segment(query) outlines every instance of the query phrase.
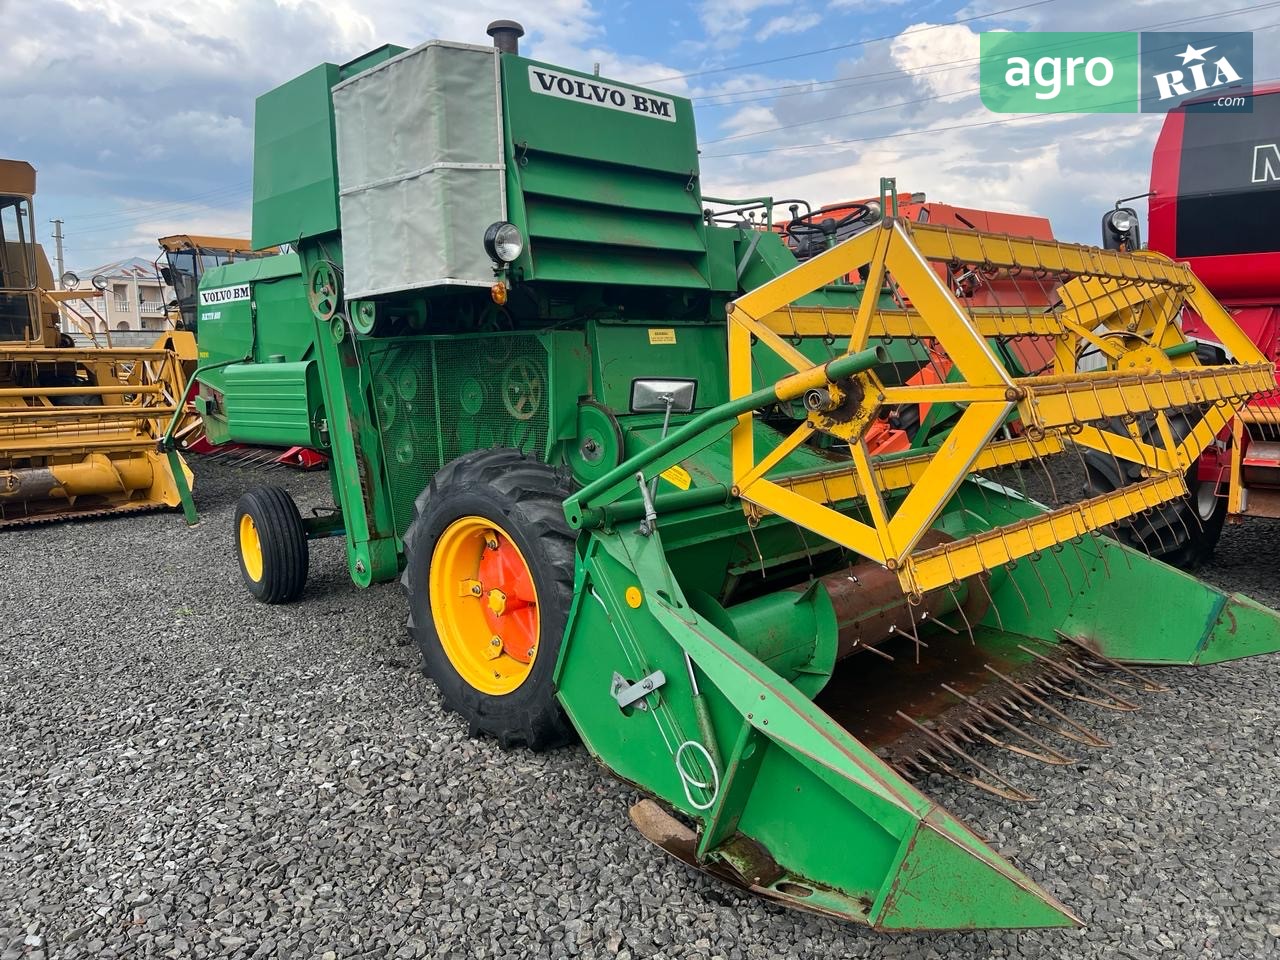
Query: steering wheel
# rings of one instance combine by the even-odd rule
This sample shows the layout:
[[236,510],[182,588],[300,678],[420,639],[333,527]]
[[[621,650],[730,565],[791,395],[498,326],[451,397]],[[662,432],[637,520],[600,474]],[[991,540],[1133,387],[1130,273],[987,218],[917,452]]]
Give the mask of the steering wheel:
[[798,208],[793,208],[793,217],[786,227],[786,233],[797,240],[802,237],[819,235],[828,237],[836,235],[840,229],[866,217],[873,211],[869,205],[862,203],[852,204],[849,212],[838,220],[828,216],[815,224],[814,219],[823,215],[826,211],[820,210],[797,216]]

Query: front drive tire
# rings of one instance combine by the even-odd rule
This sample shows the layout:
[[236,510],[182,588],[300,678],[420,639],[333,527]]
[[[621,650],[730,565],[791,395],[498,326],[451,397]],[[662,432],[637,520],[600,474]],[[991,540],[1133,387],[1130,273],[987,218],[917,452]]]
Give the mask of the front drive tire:
[[520,745],[539,751],[571,742],[574,731],[555,696],[553,675],[573,595],[574,535],[564,518],[563,503],[573,490],[568,475],[512,449],[497,448],[469,453],[444,466],[416,500],[414,521],[405,536],[406,565],[402,579],[410,611],[408,630],[421,650],[425,672],[438,684],[444,706],[465,718],[470,735],[491,735],[505,748]]
[[299,598],[305,586],[309,561],[309,549],[303,522],[295,502],[285,490],[277,486],[258,486],[241,495],[236,507],[233,537],[241,574],[250,593],[259,601],[270,604],[289,603]]

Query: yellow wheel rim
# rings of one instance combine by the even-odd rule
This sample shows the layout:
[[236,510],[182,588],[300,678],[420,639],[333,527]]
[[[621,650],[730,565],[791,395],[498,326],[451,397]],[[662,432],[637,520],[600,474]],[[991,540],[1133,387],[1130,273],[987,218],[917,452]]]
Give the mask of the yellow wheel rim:
[[540,625],[538,602],[531,571],[522,553],[502,527],[485,518],[470,516],[453,521],[440,535],[432,555],[429,574],[429,596],[435,627],[447,658],[464,681],[477,690],[488,695],[508,695],[528,679],[537,655]]
[[239,523],[238,537],[240,553],[244,568],[249,578],[256,583],[262,581],[263,571],[263,553],[261,540],[255,524],[250,514],[243,514]]

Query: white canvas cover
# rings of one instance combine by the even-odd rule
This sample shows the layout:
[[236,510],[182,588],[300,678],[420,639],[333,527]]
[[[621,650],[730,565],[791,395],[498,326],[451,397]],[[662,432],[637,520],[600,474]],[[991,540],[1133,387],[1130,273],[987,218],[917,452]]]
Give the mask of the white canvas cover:
[[446,283],[486,285],[493,283],[493,267],[482,246],[483,231],[492,222],[505,219],[505,187],[497,53],[490,47],[431,41],[333,87],[346,298],[355,299]]

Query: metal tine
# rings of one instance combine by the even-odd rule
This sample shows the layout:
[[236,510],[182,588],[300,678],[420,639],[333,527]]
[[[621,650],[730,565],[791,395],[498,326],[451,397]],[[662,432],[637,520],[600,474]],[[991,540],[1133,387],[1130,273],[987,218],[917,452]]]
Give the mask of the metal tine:
[[[1058,506],[1062,502],[1051,473],[1044,461],[1045,459],[1033,445],[1032,448],[1032,458],[1044,474],[1049,486],[1053,504],[1054,506]],[[1068,394],[1068,403],[1070,403],[1070,399]],[[1050,431],[1046,431],[1047,436]]]
[[940,687],[970,706],[986,719],[1010,731],[1039,748],[1043,753],[1002,742],[988,734],[978,731],[981,736],[1014,753],[1052,765],[1066,765],[1076,762],[1075,758],[1068,757],[1045,742],[1024,730],[985,704],[944,683]]
[[907,765],[908,761],[903,760],[901,761],[891,761],[890,764],[899,776],[910,783],[917,783],[919,776],[918,772],[909,769]]
[[1139,693],[1144,692],[1143,687],[1137,682],[1117,676],[1105,676],[1096,666],[1087,664],[1071,656],[1063,656],[1062,662],[1087,675],[1101,680],[1106,679],[1113,683]]
[[895,766],[908,767],[913,768],[919,776],[926,777],[932,772],[929,768],[922,764],[916,756],[912,756],[900,760],[895,763]]
[[963,720],[962,725],[969,730],[978,738],[987,744],[1030,760],[1056,766],[1062,766],[1077,762],[1073,759],[1057,754],[1062,759],[1057,759],[1026,748],[1022,747],[996,736],[991,730],[980,726],[972,720]]
[[1055,631],[1056,635],[1063,641],[1075,647],[1087,656],[1092,658],[1110,668],[1126,674],[1138,683],[1145,692],[1158,693],[1168,693],[1171,689],[1147,677],[1141,673],[1101,653],[1090,648],[1077,639],[1061,631]]
[[[1167,692],[1167,688],[1150,680],[1120,663],[1108,659],[1088,648],[1060,630],[1054,630],[1060,640],[1094,659],[1094,663],[1086,663],[1074,657],[1062,657],[1062,662],[1100,681],[1105,680],[1144,694],[1155,694],[1155,692]],[[1039,644],[1060,650],[1063,644],[1056,644],[1037,636],[1028,637]],[[1111,676],[1109,672],[1103,675],[1102,667],[1107,667],[1123,673],[1130,678]]]
[[1047,547],[1048,551],[1055,560],[1063,577],[1066,588],[1070,591],[1075,590],[1075,585],[1068,576],[1060,557],[1063,548],[1061,542]]
[[[958,636],[960,631],[935,617],[930,615],[925,618],[929,622],[953,635]],[[972,641],[972,633],[970,635]]]
[[[1104,568],[1104,575],[1108,580],[1111,575],[1109,562],[1107,559],[1107,553],[1108,545],[1101,542],[1104,536],[1099,530],[1095,529],[1088,532],[1094,541],[1099,557],[1102,561]],[[1132,562],[1127,552],[1122,550],[1121,554],[1125,561],[1127,569],[1132,569]]]
[[1111,702],[1102,702],[1077,694],[1081,699],[1101,707],[1122,712],[1140,710],[1140,705],[1124,699],[1104,684],[1090,679],[1080,672],[1065,664],[1042,655],[1023,644],[1019,644],[1018,648],[1031,655],[1055,672],[1064,677],[1075,681],[1107,697],[1111,697]]
[[[1007,684],[1028,700],[1077,731],[1077,736],[1064,731],[1057,731],[1067,739],[1090,746],[1101,748],[1112,747],[1111,743],[1100,737],[1049,703],[1024,684],[1011,678],[989,664],[985,664],[984,668]],[[1019,709],[1024,715],[1036,722],[1041,722],[1024,709]]]
[[853,645],[853,650],[861,649],[875,654],[891,662],[896,661],[895,657],[873,645],[865,644],[859,641]]
[[921,754],[944,771],[961,780],[992,794],[1017,802],[1035,802],[1035,797],[1019,789],[1010,781],[977,760],[969,754],[900,710],[896,714],[919,730],[923,735],[943,749],[961,758],[1003,786],[998,786],[958,770],[953,766],[927,752]]
[[1031,724],[1079,745],[1091,747],[1105,747],[1111,745],[1103,741],[1094,744],[1075,732],[1058,726],[1041,717],[1034,714],[1019,700],[1014,698],[1020,696],[1016,693],[988,704],[988,708],[1008,719],[1021,719]]
[[1030,568],[1035,575],[1041,586],[1045,596],[1046,606],[1051,610],[1053,606],[1052,597],[1043,577],[1040,574],[1038,568],[1039,566],[1040,552],[1038,551],[1029,555]]
[[[967,615],[964,611],[963,606],[957,599],[954,583],[959,581],[954,581],[953,584],[949,584],[947,588],[952,600],[955,604],[955,610],[960,614],[972,646],[977,644],[974,636],[972,626]],[[931,620],[949,631],[954,635],[959,635],[960,631],[932,617]],[[950,568],[950,555],[948,555],[948,565]]]
[[[1083,543],[1083,532],[1071,538],[1068,542],[1071,547],[1081,569],[1084,580],[1084,585],[1086,590],[1092,590],[1092,579],[1088,565],[1084,562],[1084,557],[1080,549],[1080,544]],[[1073,514],[1074,519],[1079,514]]]
[[[1124,707],[1116,706],[1076,692],[1067,687],[1063,686],[1046,676],[1039,676],[1030,684],[1044,694],[1056,696],[1087,704],[1115,712],[1131,712],[1139,708],[1135,707]],[[1071,682],[1074,678],[1060,674],[1067,682]]]
[[[1061,662],[1065,663],[1091,677],[1101,680],[1105,679],[1129,689],[1141,692],[1145,692],[1143,685],[1137,681],[1127,680],[1117,676],[1105,675],[1098,668],[1102,664],[1087,664],[1071,656],[1063,656]],[[1061,650],[1062,644],[1053,642],[1036,637],[1029,637],[1033,641],[1046,647]],[[1055,629],[1056,634],[1060,637],[1066,639],[1066,635]]]
[[981,575],[976,578],[981,585],[988,601],[988,609],[992,611],[995,616],[997,629],[1003,632],[1004,628],[1003,619],[998,606],[995,602],[986,583],[987,578]]
[[[1017,581],[1016,577],[1012,575],[1012,568],[1016,565],[1016,561],[1011,561],[1008,568],[1010,573],[1006,581],[1013,585],[1028,615],[1030,615],[1030,608],[1024,593]],[[1004,533],[1003,528],[999,528],[1002,543],[1004,543]],[[1005,543],[1007,552],[1007,545]]]

